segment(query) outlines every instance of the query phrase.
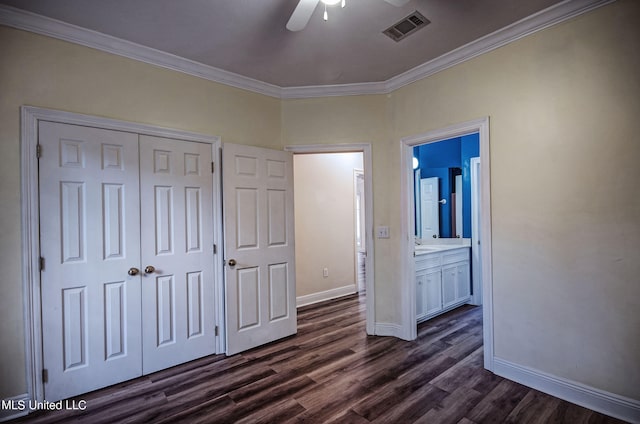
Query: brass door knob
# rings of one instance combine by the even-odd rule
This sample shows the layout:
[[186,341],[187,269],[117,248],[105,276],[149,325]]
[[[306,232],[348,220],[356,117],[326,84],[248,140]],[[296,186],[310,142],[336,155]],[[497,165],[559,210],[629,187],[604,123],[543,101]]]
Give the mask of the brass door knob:
[[156,268],[150,265],[145,267],[144,271],[146,274],[150,274],[154,272]]
[[138,274],[140,270],[134,267],[133,267],[128,270],[128,274],[131,276],[134,276]]
[[236,265],[236,261],[235,259],[231,259],[228,261],[228,265],[231,267],[235,266]]

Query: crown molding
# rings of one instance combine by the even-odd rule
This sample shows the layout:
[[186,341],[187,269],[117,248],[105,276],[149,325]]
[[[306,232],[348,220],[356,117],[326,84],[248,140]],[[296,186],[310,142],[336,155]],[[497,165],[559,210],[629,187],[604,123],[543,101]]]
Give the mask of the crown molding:
[[295,99],[321,97],[342,96],[376,94],[383,94],[387,92],[387,87],[386,82],[368,82],[366,83],[359,83],[336,85],[307,86],[293,87],[285,87],[281,88],[281,99]]
[[273,97],[280,98],[280,87],[177,56],[172,54],[74,25],[40,15],[0,4],[0,24],[81,45],[143,62],[205,79],[211,81]]
[[616,0],[567,0],[550,7],[476,40],[392,78],[386,81],[387,92],[391,92],[411,83],[432,75],[478,56],[491,51],[539,31],[610,3]]
[[0,24],[44,35],[151,64],[230,86],[281,99],[294,99],[337,96],[387,94],[404,86],[471,59],[539,31],[610,3],[616,0],[566,0],[559,3],[405,72],[386,81],[349,84],[290,87],[281,87],[207,65],[141,45],[19,9],[0,4]]

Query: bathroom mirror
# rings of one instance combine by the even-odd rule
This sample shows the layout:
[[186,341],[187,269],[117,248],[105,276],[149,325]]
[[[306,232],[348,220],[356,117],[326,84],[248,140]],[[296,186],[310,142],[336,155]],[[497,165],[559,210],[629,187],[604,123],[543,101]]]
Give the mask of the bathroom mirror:
[[471,158],[479,156],[479,142],[478,133],[465,136],[434,142],[414,147],[414,178],[415,232],[416,237],[420,239],[445,238],[471,238],[471,203],[470,162]]

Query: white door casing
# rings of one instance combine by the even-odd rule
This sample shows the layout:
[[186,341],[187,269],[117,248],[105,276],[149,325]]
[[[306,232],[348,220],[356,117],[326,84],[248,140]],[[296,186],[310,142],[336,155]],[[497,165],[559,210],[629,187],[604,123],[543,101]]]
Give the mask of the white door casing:
[[140,248],[138,180],[138,139],[137,134],[40,121],[39,128],[42,153],[40,161],[40,224],[41,256],[46,260],[41,274],[43,366],[48,370],[48,381],[45,385],[46,400],[54,401],[139,376],[141,372],[141,353],[140,274],[128,275],[128,269],[140,267]]
[[248,146],[225,143],[223,147],[223,192],[225,243],[226,320],[227,354],[231,355],[296,333],[296,318],[294,220],[293,197],[293,162],[292,153]]
[[429,178],[421,178],[420,183],[421,219],[421,238],[439,238],[439,183],[439,177],[431,177]]
[[482,305],[482,289],[483,285],[482,280],[481,224],[481,206],[480,202],[481,196],[481,169],[479,156],[470,159],[471,189],[471,261],[472,275],[473,295],[470,303],[477,305]]
[[356,282],[358,292],[364,292],[366,288],[365,280],[362,276],[361,269],[366,270],[365,261],[366,253],[366,240],[365,209],[365,183],[364,170],[354,170],[354,212],[355,244],[356,248],[355,257],[354,281]]
[[212,150],[209,144],[141,135],[140,140],[141,249],[143,348],[143,375],[211,354],[215,353],[214,276],[213,229],[213,195]]
[[415,228],[415,236],[418,240],[422,238],[421,210],[421,198],[420,193],[421,189],[421,171],[419,168],[414,170],[413,185],[414,183],[414,207],[415,211],[414,215],[415,223],[414,222]]

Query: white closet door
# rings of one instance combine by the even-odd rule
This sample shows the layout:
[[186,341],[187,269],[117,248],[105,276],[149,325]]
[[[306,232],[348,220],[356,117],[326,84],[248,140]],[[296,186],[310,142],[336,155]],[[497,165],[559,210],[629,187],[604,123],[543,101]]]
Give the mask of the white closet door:
[[44,259],[44,268],[41,273],[43,355],[44,368],[48,371],[48,381],[44,386],[46,400],[55,401],[139,376],[141,372],[141,355],[140,274],[130,276],[127,271],[139,268],[139,233],[138,135],[134,134],[57,123],[41,122],[39,126],[39,140],[42,150],[40,162],[40,220],[41,254]]
[[212,153],[211,144],[188,142],[149,136],[140,136],[141,249],[143,336],[143,374],[149,373],[204,356],[215,353],[215,340],[213,240],[213,194]]
[[295,264],[293,190],[293,161],[291,153],[248,146],[223,144],[223,185],[225,230],[227,354],[234,354],[293,334],[297,331],[295,285]]

